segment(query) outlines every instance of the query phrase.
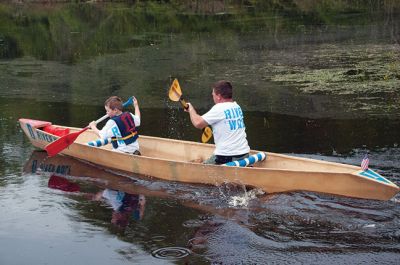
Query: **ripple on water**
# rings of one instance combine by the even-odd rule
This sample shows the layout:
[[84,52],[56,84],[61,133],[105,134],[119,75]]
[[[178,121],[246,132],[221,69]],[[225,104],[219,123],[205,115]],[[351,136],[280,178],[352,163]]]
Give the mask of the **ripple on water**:
[[183,227],[190,228],[194,228],[199,227],[204,224],[204,221],[202,220],[197,220],[191,219],[193,220],[188,220],[183,223]]
[[160,242],[165,240],[166,238],[166,236],[158,235],[159,236],[154,236],[150,239],[155,242]]
[[189,249],[181,247],[163,247],[165,248],[160,248],[153,251],[152,252],[152,256],[156,258],[163,259],[171,260],[180,259],[185,257],[191,254],[191,252]]

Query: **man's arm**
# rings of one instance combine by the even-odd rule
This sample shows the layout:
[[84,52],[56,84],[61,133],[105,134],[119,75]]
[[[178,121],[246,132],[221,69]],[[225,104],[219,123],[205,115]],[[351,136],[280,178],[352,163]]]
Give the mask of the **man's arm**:
[[197,113],[193,106],[189,103],[187,103],[189,107],[188,108],[188,109],[184,111],[190,112],[189,113],[191,121],[195,128],[202,129],[208,126],[207,122],[198,114]]

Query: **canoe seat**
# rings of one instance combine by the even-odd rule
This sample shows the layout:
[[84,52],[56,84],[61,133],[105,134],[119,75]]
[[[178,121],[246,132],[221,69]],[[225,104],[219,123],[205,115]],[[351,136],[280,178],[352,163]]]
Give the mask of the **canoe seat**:
[[43,131],[47,132],[53,135],[59,136],[61,137],[66,135],[70,133],[70,130],[67,128],[62,128],[55,126],[51,125],[48,125],[44,126]]

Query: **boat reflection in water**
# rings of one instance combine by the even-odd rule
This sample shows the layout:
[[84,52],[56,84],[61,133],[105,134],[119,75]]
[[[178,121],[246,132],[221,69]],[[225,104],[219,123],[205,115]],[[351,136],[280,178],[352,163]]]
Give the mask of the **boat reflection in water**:
[[[192,230],[187,235],[186,243],[178,244],[173,241],[167,243],[163,240],[168,241],[168,237],[163,235],[146,238],[141,238],[141,230],[144,226],[150,231],[159,231],[160,227],[153,227],[151,223],[157,224],[162,223],[173,230],[182,230],[181,223],[173,218],[164,218],[148,221],[155,216],[159,216],[159,211],[165,208],[165,203],[178,201],[186,210],[190,209],[205,216],[213,214],[237,221],[235,217],[238,209],[227,207],[217,207],[200,203],[198,198],[199,191],[203,191],[205,196],[209,190],[212,194],[220,189],[209,187],[205,189],[197,186],[193,191],[188,184],[180,188],[167,182],[152,181],[148,182],[134,179],[134,176],[128,176],[123,172],[118,172],[97,166],[66,156],[59,155],[49,158],[45,151],[34,151],[24,168],[24,172],[49,176],[47,186],[52,189],[61,191],[69,195],[73,195],[80,202],[79,207],[82,218],[101,226],[111,221],[110,232],[117,234],[125,241],[140,242],[151,249],[151,255],[156,258],[170,260],[184,259],[197,254],[201,256],[207,248],[208,237],[224,222],[220,219],[211,219],[186,221],[184,216],[181,221],[186,229]],[[111,220],[106,209],[95,202],[103,202],[112,209]],[[149,203],[148,220],[143,219],[145,214],[146,196]],[[162,204],[155,215],[154,211],[158,202]],[[141,225],[130,225],[140,221]],[[167,226],[171,222],[175,223],[171,226]],[[158,200],[160,198],[168,201]]]
[[98,193],[94,197],[94,199],[99,200],[104,200],[112,207],[113,211],[112,216],[111,223],[121,228],[125,228],[128,224],[131,217],[135,220],[141,220],[143,217],[145,205],[145,198],[143,195],[131,194],[122,191],[110,189],[106,189]]
[[[118,228],[123,229],[128,225],[130,220],[133,219],[137,221],[143,218],[146,200],[144,195],[133,192],[134,187],[127,185],[130,181],[127,181],[125,177],[123,178],[124,190],[121,189],[121,185],[122,177],[115,174],[110,173],[105,170],[77,160],[63,156],[59,156],[48,158],[46,152],[34,151],[30,159],[25,166],[24,171],[31,173],[50,173],[48,184],[49,188],[71,193],[76,193],[90,200],[104,202],[113,209],[111,223]],[[82,179],[89,180],[98,186],[105,188],[97,192],[91,192],[85,191],[77,182]],[[131,180],[131,185],[135,182]]]
[[[119,240],[132,243],[158,259],[202,259],[197,263],[188,264],[206,264],[205,258],[213,264],[258,264],[270,257],[278,264],[287,262],[287,258],[281,253],[294,253],[300,264],[319,264],[319,258],[327,258],[330,265],[338,258],[337,253],[346,253],[356,247],[358,252],[357,259],[369,262],[369,255],[381,260],[380,250],[388,247],[395,250],[387,252],[387,262],[397,257],[399,210],[397,199],[386,202],[363,200],[309,193],[275,194],[258,195],[255,190],[242,190],[227,186],[223,189],[219,187],[166,182],[156,179],[148,179],[92,165],[67,156],[56,156],[49,159],[44,151],[35,151],[25,166],[25,173],[39,173],[42,179],[49,175],[47,186],[62,191],[77,198],[71,205],[69,200],[62,200],[61,214],[74,217],[73,223],[89,223],[88,238],[92,238],[92,231],[98,231],[96,227],[104,227],[117,236]],[[136,257],[136,248],[124,249],[117,251],[126,258]],[[248,204],[236,206],[229,203],[237,196]],[[103,207],[99,201],[106,203],[109,207]],[[308,262],[309,257],[314,257],[313,262]],[[347,262],[350,258],[343,257]]]
[[[166,199],[169,201],[178,201],[184,207],[207,214],[214,214],[234,221],[241,224],[246,224],[248,221],[246,215],[239,214],[247,209],[231,208],[227,203],[226,207],[221,207],[220,203],[224,200],[221,196],[221,187],[209,187],[206,190],[199,185],[192,187],[186,184],[179,188],[178,185],[170,185],[170,182],[157,181],[153,180],[148,183],[142,180],[138,181],[132,176],[127,176],[125,172],[120,172],[100,167],[66,156],[59,155],[49,158],[46,152],[42,151],[33,151],[29,161],[25,164],[24,171],[28,173],[37,173],[43,175],[49,175],[48,187],[72,194],[76,194],[90,201],[103,201],[113,210],[111,219],[111,223],[119,228],[123,228],[127,226],[131,220],[139,221],[143,218],[145,209],[146,201],[145,197]],[[193,228],[195,231],[193,238],[189,239],[187,247],[192,250],[202,246],[207,236],[219,226],[219,222],[204,220],[188,226]],[[208,204],[201,200],[202,197],[206,201],[217,201],[218,205]],[[243,189],[240,187],[236,192],[243,193]],[[229,192],[224,192],[227,198]],[[96,186],[95,191],[93,191],[93,186]],[[219,200],[214,200],[216,195]]]
[[[134,194],[130,194],[123,191],[106,188],[106,189],[93,194],[85,193],[86,197],[93,200],[98,201],[104,201],[113,209],[111,223],[121,229],[125,228],[129,223],[130,217],[137,221],[142,219],[143,217],[145,205],[145,197],[142,195]],[[80,187],[79,185],[64,177],[63,177],[54,174],[49,177],[48,186],[49,188],[61,190],[67,192],[80,192]]]

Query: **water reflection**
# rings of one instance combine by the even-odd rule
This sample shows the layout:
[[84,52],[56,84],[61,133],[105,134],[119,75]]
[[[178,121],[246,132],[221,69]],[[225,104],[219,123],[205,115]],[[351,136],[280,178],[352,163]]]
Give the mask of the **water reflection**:
[[[176,246],[175,237],[171,238],[169,233],[176,235],[182,231],[180,218],[186,218],[187,213],[193,218],[193,213],[176,206],[174,200],[182,200],[183,205],[188,198],[192,198],[192,204],[188,203],[187,207],[199,208],[203,211],[213,211],[213,207],[205,208],[193,201],[196,195],[188,184],[186,188],[180,189],[163,182],[152,181],[150,182],[126,175],[124,172],[110,171],[106,168],[99,167],[65,156],[60,155],[48,158],[46,153],[42,151],[34,151],[24,167],[25,172],[38,174],[43,177],[48,177],[47,187],[60,191],[77,202],[75,206],[70,206],[81,215],[74,221],[80,223],[89,222],[99,226],[109,227],[109,231],[116,234],[124,241],[142,245],[153,257],[163,260],[173,260],[184,259],[191,255],[191,249],[186,247],[189,238]],[[134,259],[135,255],[128,247],[117,251],[127,259]],[[150,208],[147,219],[145,213],[147,197],[151,198]],[[167,198],[171,201],[164,201],[156,202],[161,198]],[[111,227],[104,223],[105,218],[111,223]],[[201,261],[201,256],[193,259]],[[106,209],[111,209],[111,218],[110,212]]]
[[[25,166],[26,172],[31,172],[34,167],[43,176],[50,175],[48,186],[56,187],[64,192],[67,197],[72,196],[77,204],[68,206],[79,214],[73,221],[77,224],[88,222],[100,227],[110,227],[109,232],[117,234],[120,239],[133,245],[140,244],[153,258],[170,260],[185,259],[225,263],[246,262],[257,264],[268,257],[275,262],[284,263],[294,258],[300,262],[317,265],[319,259],[324,259],[329,265],[338,258],[337,253],[345,253],[356,250],[356,258],[367,262],[375,258],[381,249],[386,249],[386,256],[381,260],[385,262],[392,261],[398,253],[398,229],[399,219],[398,198],[385,202],[352,199],[302,192],[283,194],[252,196],[245,205],[233,206],[231,202],[235,196],[247,197],[244,191],[222,188],[165,182],[127,175],[122,172],[114,172],[64,156],[56,156],[49,159],[44,152],[35,151]],[[139,197],[133,194],[141,194],[146,197],[146,212],[141,214],[137,206]],[[136,253],[128,247],[119,251],[126,259],[134,260]],[[134,196],[126,199],[129,214],[120,216],[119,211],[127,193]],[[67,175],[53,175],[57,168],[59,172],[63,167]],[[345,255],[338,259],[347,261],[352,258]],[[132,214],[139,216],[140,221],[136,221]],[[375,245],[369,245],[372,240]],[[288,253],[289,257],[281,254]],[[364,259],[365,254],[370,257]]]
[[208,237],[212,235],[219,227],[223,225],[223,223],[215,220],[211,220],[207,219],[206,220],[202,220],[197,227],[196,226],[195,232],[192,237],[188,242],[188,248],[195,252],[200,252],[205,249],[208,243]]
[[56,189],[67,192],[78,192],[80,191],[80,187],[78,184],[74,183],[63,177],[62,177],[55,175],[51,175],[48,181],[48,187],[54,189]]
[[[47,173],[51,173],[48,182],[48,187],[66,192],[79,192],[79,195],[94,201],[103,201],[113,210],[112,214],[111,223],[120,229],[124,229],[129,223],[130,219],[138,221],[143,218],[146,200],[144,195],[124,191],[113,188],[108,188],[114,186],[109,183],[117,177],[117,182],[121,180],[118,177],[101,169],[71,158],[61,156],[57,156],[52,158],[48,158],[46,153],[41,151],[35,151],[25,166],[25,171],[29,172],[42,174]],[[93,193],[83,190],[76,181],[80,178],[91,178],[94,184],[99,178],[107,181],[102,183],[107,187],[103,190]],[[71,178],[71,176],[78,177],[74,182]],[[126,185],[128,183],[124,181]]]
[[125,228],[128,224],[130,219],[132,218],[136,221],[140,221],[143,217],[145,206],[146,201],[144,195],[130,194],[122,191],[110,189],[106,189],[103,191],[99,192],[92,197],[96,200],[104,200],[111,206],[113,210],[112,214],[111,223],[120,228]]
[[[117,190],[107,188],[96,193],[84,193],[84,197],[96,201],[104,201],[113,209],[111,223],[116,227],[122,230],[128,225],[131,219],[138,221],[143,218],[146,201],[144,195],[132,194]],[[48,181],[48,188],[57,189],[66,192],[78,192],[82,190],[79,185],[64,177],[52,174]],[[78,195],[83,195],[82,193]]]

